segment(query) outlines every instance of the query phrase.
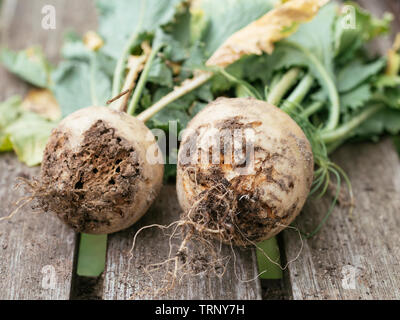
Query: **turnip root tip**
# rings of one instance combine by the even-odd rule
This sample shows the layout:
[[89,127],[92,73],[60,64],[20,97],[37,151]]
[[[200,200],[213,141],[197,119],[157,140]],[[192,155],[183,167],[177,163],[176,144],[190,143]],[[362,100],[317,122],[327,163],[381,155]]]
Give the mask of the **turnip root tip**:
[[53,212],[67,224],[78,232],[97,234],[112,233],[128,227],[134,223],[145,213],[156,197],[162,185],[163,169],[163,164],[150,164],[146,157],[148,148],[157,144],[150,131],[142,122],[124,113],[104,107],[89,107],[78,111],[65,118],[53,132],[46,147],[41,169],[40,178],[32,184],[32,191],[37,201],[37,205],[41,210]]

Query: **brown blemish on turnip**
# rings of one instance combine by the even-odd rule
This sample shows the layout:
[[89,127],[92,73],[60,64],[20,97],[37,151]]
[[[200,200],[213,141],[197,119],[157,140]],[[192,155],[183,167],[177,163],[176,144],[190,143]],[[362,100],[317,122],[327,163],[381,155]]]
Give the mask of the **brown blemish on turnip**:
[[144,178],[141,174],[141,167],[136,152],[125,139],[117,136],[114,129],[107,126],[104,121],[99,120],[84,133],[83,142],[79,150],[65,149],[65,143],[68,137],[65,133],[58,131],[54,132],[45,150],[45,159],[41,171],[41,186],[45,191],[42,196],[37,198],[39,205],[47,211],[55,212],[64,222],[72,227],[77,231],[86,233],[100,230],[113,224],[119,219],[123,217],[127,207],[131,206],[135,200],[137,180]]
[[78,232],[94,234],[104,234],[116,232],[129,227],[143,216],[160,191],[162,184],[163,164],[148,158],[149,147],[153,154],[160,151],[152,133],[141,121],[124,113],[107,108],[94,106],[78,110],[62,120],[52,133],[46,146],[43,158],[40,177],[25,182],[37,209],[46,212],[53,212],[64,222]]
[[[188,128],[192,129],[192,135],[184,136],[182,145],[186,147],[190,144],[191,150],[195,149],[197,158],[200,150],[213,150],[203,142],[202,135],[206,137],[208,129],[215,129],[222,134],[222,139],[237,129],[244,130],[248,128],[255,130],[255,139],[252,143],[254,150],[254,171],[250,174],[243,174],[238,171],[243,165],[235,164],[233,156],[243,152],[246,145],[246,139],[242,139],[242,147],[221,144],[219,157],[222,161],[218,164],[194,162],[186,165],[180,161],[184,153],[179,154],[177,183],[178,197],[184,211],[182,221],[188,220],[195,225],[200,237],[212,237],[229,244],[248,246],[273,236],[290,224],[300,211],[308,195],[313,173],[313,157],[310,144],[298,125],[286,114],[277,108],[266,103],[253,99],[231,99],[221,98],[208,105],[189,123]],[[225,154],[225,150],[233,150],[231,159]],[[226,155],[231,163],[223,163]],[[232,144],[233,139],[226,139]],[[193,154],[191,159],[196,159]]]

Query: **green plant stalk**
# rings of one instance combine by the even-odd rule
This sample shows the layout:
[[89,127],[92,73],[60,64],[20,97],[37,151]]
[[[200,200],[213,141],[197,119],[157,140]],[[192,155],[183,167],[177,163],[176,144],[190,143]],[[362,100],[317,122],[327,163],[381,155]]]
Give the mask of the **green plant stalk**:
[[349,121],[336,129],[332,131],[326,132],[321,132],[321,138],[326,144],[333,143],[337,141],[345,138],[355,129],[362,123],[368,119],[371,116],[380,110],[385,106],[380,104],[378,105],[373,105],[369,107]]
[[126,44],[120,57],[117,62],[116,68],[115,68],[113,77],[112,92],[112,97],[117,96],[120,92],[126,67],[127,60],[131,49],[134,44],[137,40],[139,35],[138,33],[134,33],[130,38]]
[[262,97],[256,89],[245,82],[239,79],[238,79],[230,74],[224,69],[221,69],[219,72],[231,82],[241,86],[244,91],[248,96],[253,97],[259,100],[262,100]]
[[290,112],[294,110],[298,104],[299,106],[311,89],[313,85],[315,80],[311,74],[307,74],[300,82],[296,87],[295,89],[285,101],[282,107],[282,110],[286,112]]
[[264,100],[267,101],[271,88],[275,87],[280,80],[282,76],[282,75],[280,72],[275,75],[274,76],[270,84],[265,86],[264,91]]
[[144,13],[146,10],[146,1],[142,0],[141,2],[140,17],[136,30],[130,37],[125,45],[121,55],[117,62],[116,67],[114,71],[112,89],[112,97],[117,96],[120,92],[123,80],[125,68],[126,68],[126,63],[128,59],[129,54],[133,46],[137,40],[139,36],[139,32],[141,28],[143,23]]
[[337,126],[339,122],[340,112],[340,100],[338,92],[335,84],[325,68],[319,60],[315,56],[311,51],[295,43],[287,41],[282,41],[283,44],[290,46],[302,52],[310,61],[314,67],[325,81],[325,85],[328,91],[330,101],[332,105],[330,109],[329,116],[328,120],[324,129],[324,131],[329,131],[334,130]]
[[141,74],[138,82],[132,97],[128,106],[127,112],[128,114],[133,116],[135,112],[138,103],[140,99],[148,78],[150,69],[154,60],[156,56],[163,46],[162,43],[155,48],[153,48],[149,57]]
[[267,102],[273,105],[277,106],[280,102],[283,97],[287,92],[294,84],[296,82],[301,71],[299,68],[293,68],[291,69],[285,73],[278,83],[272,88],[268,96]]
[[79,250],[78,256],[77,271],[78,276],[93,277],[97,277],[104,271],[106,255],[107,243],[107,235],[94,235],[81,233],[80,237]]
[[179,87],[159,100],[159,101],[139,114],[136,118],[144,122],[148,121],[150,119],[157,113],[174,101],[178,99],[188,93],[194,90],[207,82],[215,75],[211,72],[201,72],[201,73],[193,78],[194,79],[187,80]]
[[[277,264],[281,265],[280,264],[280,253],[277,239],[278,238],[274,237],[270,239],[257,244],[257,252],[258,270],[260,274],[260,279],[281,279],[283,275],[282,270]],[[268,258],[265,256],[267,254]]]
[[316,101],[314,102],[300,114],[303,117],[309,118],[311,115],[317,112],[323,107],[324,103],[321,101]]

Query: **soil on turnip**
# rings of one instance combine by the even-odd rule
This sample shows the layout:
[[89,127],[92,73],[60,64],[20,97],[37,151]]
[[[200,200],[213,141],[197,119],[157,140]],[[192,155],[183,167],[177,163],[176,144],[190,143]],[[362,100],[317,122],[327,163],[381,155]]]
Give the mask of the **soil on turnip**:
[[40,180],[32,183],[33,193],[37,201],[37,207],[45,211],[55,212],[62,220],[77,232],[92,233],[99,233],[110,225],[114,219],[122,219],[127,208],[133,204],[137,190],[135,186],[138,179],[143,179],[140,164],[136,153],[131,144],[115,134],[115,130],[111,128],[103,121],[99,120],[88,130],[83,135],[83,142],[78,150],[71,150],[67,147],[69,136],[59,131],[54,131],[45,151]]
[[[288,175],[280,174],[283,179],[274,180],[274,160],[285,156],[277,153],[272,154],[259,146],[254,146],[254,159],[265,159],[254,166],[255,172],[247,175],[239,175],[229,181],[225,178],[225,172],[245,167],[247,165],[253,165],[246,150],[247,142],[244,134],[239,148],[233,145],[233,135],[235,129],[257,128],[261,123],[255,122],[249,122],[243,117],[232,117],[215,125],[221,134],[220,139],[220,163],[210,165],[205,169],[200,166],[191,166],[194,160],[201,164],[201,152],[190,154],[198,158],[185,164],[180,162],[180,166],[192,183],[202,191],[198,193],[194,201],[195,205],[181,219],[195,222],[197,231],[207,234],[207,230],[219,231],[217,238],[226,243],[242,246],[250,246],[262,239],[265,234],[265,230],[270,230],[279,225],[287,225],[287,220],[297,208],[296,203],[282,216],[277,216],[273,205],[261,200],[263,195],[259,194],[263,190],[254,187],[265,181],[276,184],[280,190],[289,193],[294,187],[294,179]],[[197,139],[201,126],[183,142],[192,145],[187,149],[194,151],[193,147],[197,145]],[[211,159],[212,150],[210,147],[208,159]],[[211,232],[210,235],[216,237],[215,233]]]

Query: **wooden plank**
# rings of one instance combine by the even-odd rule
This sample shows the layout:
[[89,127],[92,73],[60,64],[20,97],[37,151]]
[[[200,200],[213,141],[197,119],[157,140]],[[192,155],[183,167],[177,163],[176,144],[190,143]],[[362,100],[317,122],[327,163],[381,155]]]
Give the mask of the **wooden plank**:
[[[346,208],[336,208],[329,220],[318,235],[304,242],[304,247],[298,260],[289,265],[287,274],[292,287],[293,299],[400,299],[400,277],[398,272],[400,265],[400,202],[400,172],[399,159],[389,139],[377,144],[368,143],[349,145],[338,151],[333,158],[349,175],[353,185],[356,203],[355,209],[351,217]],[[309,201],[295,225],[302,230],[311,230],[321,220],[329,205],[329,198],[321,201]],[[287,260],[293,259],[301,249],[298,236],[292,232],[284,232],[284,238]]]
[[[152,263],[162,262],[167,257],[169,249],[168,236],[156,228],[144,230],[137,239],[136,248],[131,261],[129,261],[129,254],[136,231],[142,227],[156,223],[166,225],[179,219],[180,208],[176,196],[175,186],[166,185],[150,211],[133,227],[125,231],[110,235],[108,244],[107,263],[104,282],[103,299],[129,299],[146,289],[150,283],[152,287],[159,285],[164,275],[163,271],[152,273],[153,281],[142,269]],[[139,298],[149,299],[153,298],[176,299],[261,299],[261,287],[258,279],[247,283],[239,281],[235,275],[233,263],[231,260],[222,279],[204,276],[187,279],[166,295],[159,297],[148,295],[140,296]],[[237,258],[236,272],[242,280],[253,279],[257,274],[256,256],[254,250],[235,248],[235,254]],[[224,246],[222,252],[223,256],[232,255],[230,247]]]
[[[400,169],[398,156],[389,138],[378,144],[366,143],[351,144],[342,148],[334,155],[333,160],[349,174],[354,190],[356,205],[353,215],[349,216],[347,208],[336,208],[320,233],[313,238],[304,242],[304,247],[298,260],[292,263],[285,274],[288,287],[292,286],[292,299],[400,299],[400,277],[398,273],[400,262],[399,230],[400,224]],[[302,214],[296,221],[296,226],[302,230],[312,230],[322,218],[329,205],[329,199],[325,198],[321,201],[309,201]],[[370,1],[362,0],[359,4],[380,16],[386,11],[394,12],[396,18],[395,29],[400,30],[398,21],[400,10],[399,1]],[[292,232],[283,232],[287,260],[293,259],[300,250],[299,237]],[[390,38],[375,44],[378,51],[385,52],[391,44]]]
[[[10,220],[0,222],[0,299],[69,299],[70,295],[76,238],[75,233],[64,225],[56,218],[48,214],[34,214],[28,205]],[[21,49],[33,44],[38,44],[42,45],[46,54],[53,62],[57,61],[58,53],[62,42],[63,32],[68,28],[75,28],[79,30],[86,30],[95,24],[92,2],[47,0],[23,1],[8,0],[3,2],[1,16],[1,45],[14,49]],[[19,176],[30,178],[38,174],[38,168],[28,168],[17,160],[15,156],[11,154],[0,154],[0,217],[7,216],[12,210],[16,201],[24,196],[23,189],[13,191],[12,187]],[[14,94],[22,95],[29,89],[27,85],[0,67],[0,82],[2,86],[0,93],[1,101]],[[42,15],[41,10],[44,5],[54,5],[56,12],[56,30],[45,30],[41,28]]]

